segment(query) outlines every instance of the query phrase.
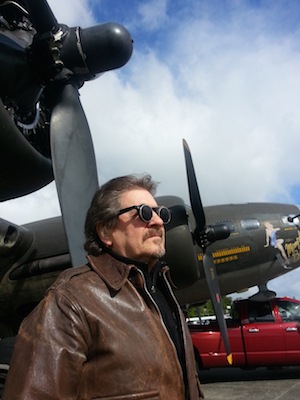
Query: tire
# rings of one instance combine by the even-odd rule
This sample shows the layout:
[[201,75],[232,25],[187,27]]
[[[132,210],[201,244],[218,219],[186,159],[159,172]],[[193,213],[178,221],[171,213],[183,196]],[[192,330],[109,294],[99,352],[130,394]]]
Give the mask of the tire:
[[9,337],[11,338],[6,338],[0,341],[0,400],[1,400],[3,395],[5,382],[7,377],[10,362],[15,342],[15,337]]

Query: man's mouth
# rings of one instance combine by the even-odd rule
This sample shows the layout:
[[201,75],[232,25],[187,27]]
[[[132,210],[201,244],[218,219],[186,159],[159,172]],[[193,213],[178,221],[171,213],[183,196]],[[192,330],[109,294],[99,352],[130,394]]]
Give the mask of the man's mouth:
[[149,230],[145,236],[145,239],[156,237],[162,238],[163,237],[163,233],[161,231],[155,230],[152,229],[150,232]]

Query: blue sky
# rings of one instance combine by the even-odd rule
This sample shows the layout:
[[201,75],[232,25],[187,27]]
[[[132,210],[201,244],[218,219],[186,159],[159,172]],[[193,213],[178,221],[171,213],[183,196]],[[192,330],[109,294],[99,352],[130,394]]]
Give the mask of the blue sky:
[[[123,24],[130,32],[134,41],[134,52],[130,61],[122,69],[103,74],[99,79],[86,83],[81,90],[81,98],[92,132],[96,155],[100,183],[120,174],[149,172],[160,184],[158,195],[174,194],[189,203],[182,146],[182,137],[187,140],[191,148],[202,199],[204,205],[266,201],[300,204],[299,150],[300,146],[300,1],[183,0],[48,0],[59,22],[72,26],[86,27],[98,23],[113,21]],[[17,224],[60,214],[54,183],[38,192],[20,199],[0,204],[0,216]],[[273,285],[300,298],[299,271],[291,278],[279,278]]]

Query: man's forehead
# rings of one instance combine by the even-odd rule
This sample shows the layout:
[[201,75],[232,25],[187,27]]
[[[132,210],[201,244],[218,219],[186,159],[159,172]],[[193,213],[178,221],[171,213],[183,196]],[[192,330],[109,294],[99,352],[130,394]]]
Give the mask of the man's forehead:
[[146,204],[151,206],[155,206],[157,205],[154,198],[150,192],[145,189],[141,188],[135,188],[127,191],[121,194],[120,199],[119,199],[122,206],[123,207],[128,207],[133,205],[137,205]]

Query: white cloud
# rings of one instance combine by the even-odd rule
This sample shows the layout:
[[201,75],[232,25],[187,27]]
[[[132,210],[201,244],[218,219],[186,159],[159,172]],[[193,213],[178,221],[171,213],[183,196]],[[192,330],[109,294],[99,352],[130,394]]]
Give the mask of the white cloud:
[[[275,291],[277,297],[285,297],[287,296],[293,298],[300,299],[299,276],[299,270],[295,270],[287,273],[278,278],[272,280],[268,282],[267,286],[269,290]],[[230,296],[233,300],[243,298],[247,298],[257,293],[259,288],[254,287],[244,292],[236,293],[231,294]]]
[[15,224],[22,224],[53,217],[61,214],[55,184],[53,181],[52,183],[41,189],[35,193],[23,197],[0,203],[0,217]]
[[[181,139],[185,136],[191,148],[204,204],[268,200],[293,201],[288,191],[290,186],[299,184],[299,178],[295,171],[299,140],[300,119],[298,115],[298,106],[300,99],[299,57],[297,39],[292,36],[272,37],[267,30],[265,18],[267,14],[245,11],[238,2],[230,15],[230,21],[214,23],[207,9],[202,9],[203,15],[186,13],[184,19],[176,21],[176,29],[170,31],[160,40],[165,40],[164,55],[153,47],[146,54],[136,50],[122,73],[109,72],[99,79],[85,84],[81,91],[83,102],[94,137],[101,181],[107,177],[101,173],[107,169],[112,172],[109,176],[130,170],[142,171],[148,170],[162,182],[161,188],[163,192],[175,190],[177,195],[187,197]],[[91,18],[85,3],[75,1],[69,7],[53,0],[51,5],[62,21],[75,23]],[[156,8],[154,2],[142,2],[138,11],[150,20],[154,8],[163,16],[167,13],[166,2],[160,2],[164,9]],[[78,22],[74,20],[69,11],[83,7]]]
[[[138,45],[129,63],[120,71],[106,73],[101,78],[85,84],[81,91],[81,98],[91,127],[96,153],[100,183],[119,174],[146,172],[151,173],[155,179],[161,182],[159,194],[171,194],[183,197],[188,202],[188,195],[182,145],[182,138],[186,138],[191,149],[204,205],[215,204],[260,201],[300,202],[289,191],[291,186],[300,185],[298,166],[300,139],[300,79],[299,34],[292,30],[283,34],[270,27],[269,20],[275,21],[275,9],[255,11],[243,8],[243,2],[237,2],[223,20],[217,12],[213,18],[209,3],[187,2],[198,6],[191,11],[187,6],[178,16],[169,14],[171,2],[142,2],[138,10],[130,10],[130,15],[135,22],[134,29],[139,25],[138,42],[142,43],[143,22],[147,31],[166,25],[166,30],[157,35],[159,46],[155,47],[155,41],[148,41],[144,49],[142,44]],[[54,184],[33,195],[0,205],[0,213],[2,217],[19,223],[58,214],[58,205]],[[58,20],[72,26],[79,25],[83,26],[92,25],[95,17],[87,7],[88,1],[66,1],[49,0],[50,4]]]
[[95,24],[95,19],[88,5],[89,1],[87,0],[62,0],[48,0],[49,5],[59,23],[66,24],[70,27],[79,26],[83,28]]
[[145,29],[150,30],[154,30],[159,28],[164,22],[167,17],[166,13],[167,11],[167,0],[153,0],[145,2],[141,2],[138,7],[138,13],[141,17],[140,24],[143,25]]

